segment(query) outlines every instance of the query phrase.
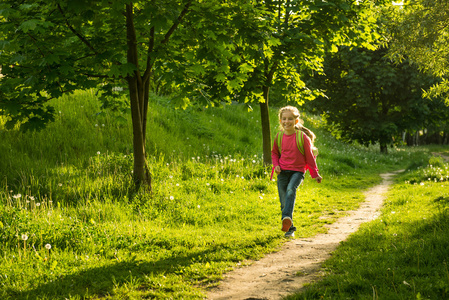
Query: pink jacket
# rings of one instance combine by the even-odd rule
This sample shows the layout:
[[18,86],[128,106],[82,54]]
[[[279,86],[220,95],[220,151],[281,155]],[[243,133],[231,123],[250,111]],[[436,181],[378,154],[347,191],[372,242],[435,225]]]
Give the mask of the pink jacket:
[[304,136],[304,149],[305,155],[301,154],[296,143],[296,134],[288,135],[284,134],[282,140],[282,156],[279,152],[278,146],[275,140],[273,146],[271,153],[273,167],[280,166],[281,170],[299,171],[304,173],[309,170],[311,177],[314,178],[318,176],[318,168],[316,162],[316,157],[313,155],[311,142],[308,136],[301,132]]

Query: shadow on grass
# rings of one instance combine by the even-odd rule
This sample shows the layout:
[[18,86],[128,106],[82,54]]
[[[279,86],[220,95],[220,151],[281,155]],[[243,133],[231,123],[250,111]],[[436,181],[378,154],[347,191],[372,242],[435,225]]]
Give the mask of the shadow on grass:
[[335,251],[332,258],[326,262],[329,274],[321,280],[302,289],[302,293],[290,296],[286,299],[335,299],[368,299],[373,298],[373,292],[380,299],[449,299],[449,226],[449,209],[446,205],[449,201],[448,197],[438,197],[434,201],[440,203],[438,209],[431,218],[424,219],[407,222],[400,222],[395,219],[388,220],[384,218],[382,222],[374,222],[352,236]]
[[[139,289],[143,285],[146,289],[150,290],[154,287],[155,292],[173,292],[173,286],[170,285],[164,286],[157,282],[157,277],[165,275],[173,275],[184,268],[192,264],[193,261],[213,251],[213,249],[197,252],[184,256],[180,255],[154,262],[143,261],[137,259],[115,263],[107,266],[96,267],[73,274],[61,277],[57,279],[40,285],[34,289],[23,292],[18,292],[12,289],[6,290],[4,294],[8,296],[8,299],[25,299],[29,300],[38,299],[67,299],[71,297],[75,299],[81,299],[93,297],[94,299],[108,296],[114,294],[114,289],[128,283],[137,284]],[[155,283],[147,277],[148,275],[155,279]]]

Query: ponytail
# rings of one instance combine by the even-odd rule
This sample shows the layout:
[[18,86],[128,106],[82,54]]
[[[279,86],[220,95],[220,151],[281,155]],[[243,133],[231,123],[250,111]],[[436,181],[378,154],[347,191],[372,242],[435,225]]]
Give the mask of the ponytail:
[[312,144],[313,144],[316,138],[316,135],[309,129],[301,125],[302,126],[298,129],[300,130],[306,134],[310,139]]

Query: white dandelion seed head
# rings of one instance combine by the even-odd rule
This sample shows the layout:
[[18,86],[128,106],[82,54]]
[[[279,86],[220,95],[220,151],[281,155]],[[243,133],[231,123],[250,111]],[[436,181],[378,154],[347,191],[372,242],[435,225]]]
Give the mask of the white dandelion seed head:
[[28,235],[24,234],[21,235],[22,240],[26,241],[28,239]]
[[50,250],[52,246],[50,246],[52,245],[47,243],[45,246],[46,249],[49,250]]

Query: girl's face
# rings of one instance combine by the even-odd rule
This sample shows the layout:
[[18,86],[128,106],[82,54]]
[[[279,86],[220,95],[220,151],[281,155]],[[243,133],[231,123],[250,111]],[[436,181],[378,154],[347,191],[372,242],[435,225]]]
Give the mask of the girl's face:
[[299,120],[294,116],[293,112],[289,111],[286,111],[282,113],[280,121],[282,128],[283,126],[284,131],[291,132],[295,130],[294,126]]

